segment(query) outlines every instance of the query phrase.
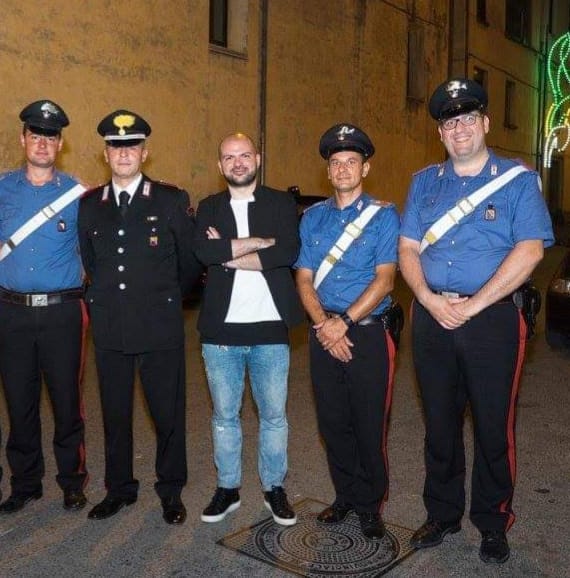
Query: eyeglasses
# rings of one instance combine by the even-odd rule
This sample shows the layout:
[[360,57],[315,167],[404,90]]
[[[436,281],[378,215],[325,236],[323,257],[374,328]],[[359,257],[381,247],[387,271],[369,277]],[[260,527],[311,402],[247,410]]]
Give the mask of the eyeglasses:
[[477,119],[483,117],[478,114],[468,113],[470,114],[466,114],[452,118],[447,119],[440,122],[440,125],[444,130],[449,131],[455,129],[459,121],[464,126],[470,126],[476,123]]

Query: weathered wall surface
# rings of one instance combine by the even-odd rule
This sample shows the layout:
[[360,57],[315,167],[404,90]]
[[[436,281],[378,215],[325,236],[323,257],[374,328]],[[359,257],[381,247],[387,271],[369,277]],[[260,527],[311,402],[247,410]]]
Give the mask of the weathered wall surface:
[[[19,112],[24,105],[39,98],[51,98],[64,107],[72,122],[64,134],[66,144],[60,167],[95,185],[109,176],[102,157],[103,142],[95,132],[99,119],[116,108],[127,108],[142,114],[154,128],[149,145],[148,175],[185,186],[197,199],[222,186],[216,167],[216,145],[228,133],[240,129],[259,139],[260,83],[260,1],[249,0],[247,23],[247,54],[240,58],[208,49],[209,0],[158,0],[150,3],[138,0],[31,1],[3,0],[0,24],[0,70],[2,74],[2,105],[0,115],[0,169],[11,168],[21,162]],[[402,206],[412,171],[443,156],[424,102],[407,100],[407,33],[410,20],[425,28],[425,53],[416,66],[426,67],[426,95],[447,75],[447,0],[376,0],[292,0],[269,2],[268,22],[267,85],[266,183],[283,188],[296,183],[306,193],[328,192],[324,167],[317,150],[319,136],[331,124],[343,121],[355,122],[370,133],[378,148],[367,188],[377,196],[394,200]]]

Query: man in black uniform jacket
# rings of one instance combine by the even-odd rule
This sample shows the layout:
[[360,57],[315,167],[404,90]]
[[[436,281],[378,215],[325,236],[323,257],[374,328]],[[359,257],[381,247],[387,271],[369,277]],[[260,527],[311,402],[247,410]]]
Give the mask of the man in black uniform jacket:
[[79,234],[82,259],[89,281],[86,297],[91,319],[104,422],[106,467],[105,472],[106,498],[89,512],[89,518],[102,519],[115,515],[121,508],[136,502],[139,483],[133,476],[133,450],[132,427],[134,373],[137,367],[157,436],[156,475],[155,490],[160,497],[165,521],[171,525],[185,522],[186,510],[179,496],[187,480],[185,433],[185,368],[182,296],[192,285],[201,269],[193,254],[194,221],[189,211],[188,193],[175,187],[153,181],[142,174],[141,167],[147,156],[145,140],[152,130],[147,122],[135,113],[120,109],[104,118],[98,125],[97,131],[105,140],[104,156],[112,171],[112,181],[88,193],[81,201],[79,213]]

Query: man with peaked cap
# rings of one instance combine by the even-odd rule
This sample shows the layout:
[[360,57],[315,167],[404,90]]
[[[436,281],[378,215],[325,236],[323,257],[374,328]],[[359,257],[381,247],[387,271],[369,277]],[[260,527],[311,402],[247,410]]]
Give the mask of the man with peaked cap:
[[543,248],[553,243],[552,227],[542,194],[538,174],[511,160],[496,156],[484,143],[490,126],[487,92],[471,79],[455,78],[441,84],[430,99],[429,110],[449,157],[443,164],[431,166],[414,175],[403,215],[399,248],[401,272],[415,296],[412,306],[412,341],[414,362],[424,408],[426,429],[425,444],[426,476],[423,495],[428,519],[414,534],[410,543],[418,549],[439,545],[447,534],[459,532],[465,508],[465,460],[463,438],[463,414],[469,400],[475,439],[470,511],[470,519],[481,533],[480,558],[487,563],[504,563],[510,554],[506,533],[515,521],[512,506],[515,478],[515,424],[516,402],[528,330],[527,323],[532,323],[534,291],[525,284],[543,256]]
[[145,144],[152,128],[140,115],[126,110],[118,110],[105,117],[96,128],[105,141],[104,157],[111,170],[111,181],[89,192],[81,201],[79,213],[79,235],[82,259],[88,279],[86,295],[92,326],[105,432],[105,475],[106,497],[88,513],[90,519],[103,519],[115,515],[120,509],[136,502],[139,484],[133,474],[133,447],[132,430],[134,377],[137,369],[157,436],[155,489],[161,501],[164,520],[170,524],[183,524],[187,515],[180,496],[187,479],[185,432],[185,366],[182,300],[202,270],[192,251],[194,224],[187,193],[179,188],[149,179],[141,170],[148,154]]
[[10,424],[6,453],[11,473],[11,496],[0,505],[0,514],[13,514],[32,501],[41,498],[44,467],[41,438],[40,407],[41,383],[45,381],[52,405],[55,423],[53,446],[58,471],[56,480],[64,495],[63,506],[69,510],[79,510],[87,504],[83,489],[88,478],[85,466],[84,425],[80,387],[82,372],[82,355],[87,318],[83,299],[81,264],[78,251],[77,226],[78,198],[85,190],[75,178],[56,170],[55,163],[63,145],[62,129],[70,123],[61,106],[49,100],[40,100],[27,105],[19,114],[23,125],[20,141],[25,157],[25,164],[22,168],[0,175],[0,367]]
[[359,127],[346,123],[332,126],[321,136],[319,152],[327,162],[327,171],[334,193],[333,197],[306,209],[300,224],[301,252],[295,265],[298,290],[303,304],[312,322],[309,338],[311,377],[315,394],[319,428],[325,442],[329,467],[336,494],[333,504],[318,515],[317,520],[324,525],[342,523],[351,511],[357,512],[363,536],[372,540],[384,538],[385,530],[381,512],[388,495],[387,427],[391,403],[396,344],[393,336],[386,328],[392,305],[390,293],[393,288],[396,271],[399,217],[393,204],[376,200],[364,191],[364,181],[370,170],[370,159],[374,153],[374,147],[368,136]]

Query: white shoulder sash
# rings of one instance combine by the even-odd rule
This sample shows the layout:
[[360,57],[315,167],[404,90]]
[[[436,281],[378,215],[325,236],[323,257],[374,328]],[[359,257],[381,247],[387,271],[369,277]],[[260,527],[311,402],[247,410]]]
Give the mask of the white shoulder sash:
[[78,184],[63,194],[51,204],[44,207],[19,228],[2,246],[0,250],[0,261],[7,257],[12,251],[17,246],[23,241],[32,233],[44,224],[86,191],[86,188]]
[[315,275],[313,282],[313,286],[315,290],[317,289],[339,259],[342,257],[353,241],[359,237],[365,227],[373,217],[383,206],[376,204],[369,204],[359,215],[355,220],[347,224],[342,233],[321,263]]
[[517,165],[491,181],[468,196],[462,199],[451,209],[433,224],[424,235],[420,245],[420,255],[429,246],[434,244],[440,239],[466,216],[473,212],[477,206],[517,176],[528,169],[521,165]]

